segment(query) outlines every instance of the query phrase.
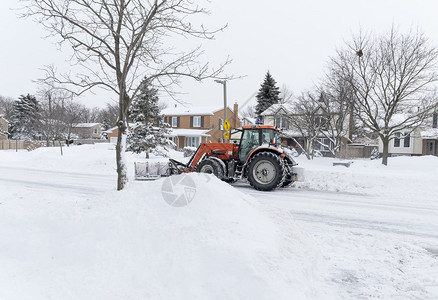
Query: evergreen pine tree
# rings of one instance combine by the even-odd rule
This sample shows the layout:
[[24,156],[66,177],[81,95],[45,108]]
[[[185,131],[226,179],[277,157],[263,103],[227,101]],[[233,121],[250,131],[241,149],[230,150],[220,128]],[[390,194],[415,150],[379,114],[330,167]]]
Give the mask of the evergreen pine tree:
[[151,86],[150,82],[145,79],[141,83],[139,89],[139,93],[133,100],[129,114],[130,120],[134,123],[131,130],[128,134],[127,141],[128,142],[127,151],[131,151],[136,153],[140,153],[146,150],[146,156],[148,159],[150,150],[158,147],[167,145],[171,142],[165,138],[165,134],[169,132],[168,125],[165,123],[164,116],[160,114],[160,109],[158,105],[158,91]]
[[256,114],[259,118],[261,115],[261,113],[274,104],[279,103],[280,99],[279,96],[280,92],[278,87],[276,86],[276,82],[268,71],[262,84],[256,96],[257,101],[256,110]]
[[11,130],[11,134],[13,139],[19,139],[30,140],[35,138],[38,134],[38,129],[40,118],[40,109],[39,104],[35,96],[28,94],[25,96],[21,95],[18,100],[14,102],[12,115]]

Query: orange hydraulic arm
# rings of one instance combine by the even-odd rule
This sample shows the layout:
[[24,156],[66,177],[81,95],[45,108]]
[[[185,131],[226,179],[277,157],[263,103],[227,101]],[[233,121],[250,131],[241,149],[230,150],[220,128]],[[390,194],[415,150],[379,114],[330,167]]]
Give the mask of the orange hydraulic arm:
[[213,156],[225,161],[235,157],[237,157],[237,152],[238,146],[234,144],[230,143],[201,143],[197,150],[187,164],[188,172],[194,171],[196,166],[201,159],[206,155],[209,157]]

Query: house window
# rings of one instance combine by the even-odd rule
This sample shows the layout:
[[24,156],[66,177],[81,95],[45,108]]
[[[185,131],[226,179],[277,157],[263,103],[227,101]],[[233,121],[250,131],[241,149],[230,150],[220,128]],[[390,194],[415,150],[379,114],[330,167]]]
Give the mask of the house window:
[[220,118],[219,121],[219,128],[220,130],[224,130],[224,120]]
[[325,152],[329,152],[332,147],[332,143],[331,143],[330,139],[326,138],[318,138],[316,141],[315,139],[314,148],[316,151]]
[[201,141],[200,142],[200,137],[185,137],[185,146],[188,147],[197,147],[199,146]]
[[97,128],[94,129],[94,134],[97,134]]
[[315,116],[314,120],[315,124],[315,127],[318,127],[324,130],[328,129],[327,128],[328,120],[326,117],[322,116]]
[[410,133],[408,132],[400,133],[402,132],[395,132],[394,135],[394,147],[397,148],[401,147],[408,148],[410,147],[411,142]]
[[438,113],[434,113],[433,115],[432,128],[437,128],[438,126]]
[[193,119],[193,127],[201,127],[201,116],[194,116]]
[[171,122],[172,127],[178,127],[178,117],[172,117]]
[[394,147],[400,147],[400,139],[401,133],[399,132],[397,132],[393,135],[395,135],[394,140]]
[[275,119],[274,126],[283,129],[287,129],[288,127],[287,117],[283,116],[276,116]]
[[410,146],[410,133],[405,133],[404,140],[404,146],[405,148],[409,148]]

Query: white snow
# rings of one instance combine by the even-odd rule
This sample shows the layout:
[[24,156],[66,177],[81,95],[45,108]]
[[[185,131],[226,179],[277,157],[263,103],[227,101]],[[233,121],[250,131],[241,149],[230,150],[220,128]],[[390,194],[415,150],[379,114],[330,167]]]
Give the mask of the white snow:
[[170,137],[183,136],[194,137],[198,136],[205,137],[210,137],[210,135],[206,133],[210,131],[211,130],[206,130],[190,129],[186,129],[170,128],[168,134],[165,135]]
[[429,128],[422,131],[421,132],[421,138],[424,139],[428,139],[426,138],[433,139],[437,139],[438,137],[438,128]]
[[88,128],[93,127],[98,125],[102,125],[99,123],[75,123],[74,125],[73,123],[73,127],[78,128]]
[[[126,154],[129,182],[124,191],[116,192],[115,151],[112,143],[64,147],[62,156],[59,148],[41,148],[31,152],[0,151],[0,299],[371,299],[437,299],[438,292],[438,157],[392,157],[387,168],[378,161],[356,160],[350,167],[332,166],[333,159],[319,158],[311,162],[299,157],[298,161],[305,170],[305,181],[288,188],[266,193],[257,192],[244,183],[230,185],[204,174],[188,174],[152,181],[134,181],[133,161],[144,161],[144,154]],[[179,207],[169,205],[169,195],[185,195],[189,205]],[[173,157],[183,161],[182,153],[172,152]]]

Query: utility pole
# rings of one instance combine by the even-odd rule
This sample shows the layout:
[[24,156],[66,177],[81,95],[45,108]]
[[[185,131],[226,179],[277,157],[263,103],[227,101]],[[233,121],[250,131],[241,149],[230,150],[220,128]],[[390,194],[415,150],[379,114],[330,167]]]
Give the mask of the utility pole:
[[223,122],[224,134],[224,140],[228,140],[228,138],[226,138],[226,135],[227,129],[225,129],[225,122],[227,122],[227,100],[226,85],[227,81],[225,80],[215,80],[215,82],[223,85],[223,89],[224,105],[224,118]]

